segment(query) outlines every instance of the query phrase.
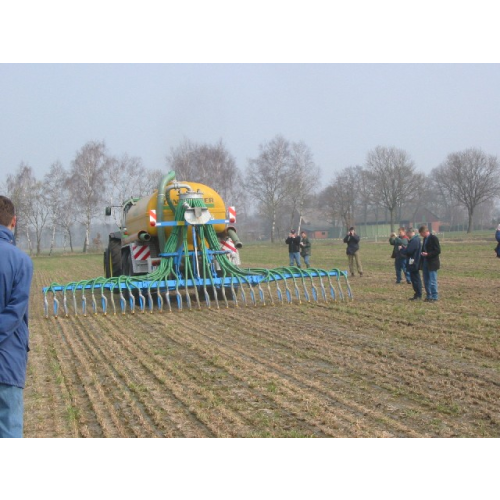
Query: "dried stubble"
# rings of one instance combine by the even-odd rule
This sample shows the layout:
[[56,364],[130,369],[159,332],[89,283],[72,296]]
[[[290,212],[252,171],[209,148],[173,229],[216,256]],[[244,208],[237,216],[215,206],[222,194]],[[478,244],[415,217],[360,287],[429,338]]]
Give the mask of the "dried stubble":
[[[443,242],[442,270],[438,273],[441,299],[437,304],[409,304],[410,286],[396,284],[388,243],[362,243],[362,254],[365,276],[351,280],[354,302],[282,305],[191,311],[43,319],[41,287],[52,281],[64,281],[101,275],[101,255],[46,257],[35,259],[35,275],[30,315],[31,345],[25,407],[25,436],[36,437],[347,437],[500,436],[500,311],[498,307],[500,263],[491,250],[491,242]],[[243,265],[274,267],[287,261],[286,245],[247,245],[242,252]],[[312,261],[319,267],[345,267],[344,245],[337,242],[315,242]]]

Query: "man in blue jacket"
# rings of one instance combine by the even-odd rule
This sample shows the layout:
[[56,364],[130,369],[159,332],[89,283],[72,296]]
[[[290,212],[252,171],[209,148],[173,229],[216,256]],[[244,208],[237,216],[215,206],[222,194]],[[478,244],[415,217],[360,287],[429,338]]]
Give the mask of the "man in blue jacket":
[[27,360],[29,348],[28,315],[29,296],[33,270],[32,260],[23,252],[16,247],[13,232],[16,222],[16,218],[14,206],[10,199],[0,195],[0,438],[15,437],[23,437],[23,391],[25,383]]
[[422,296],[422,283],[419,270],[420,269],[421,249],[421,242],[419,237],[414,228],[409,228],[407,232],[409,240],[407,247],[399,246],[400,253],[408,258],[407,264],[407,268],[410,274],[410,277],[414,292],[414,296],[408,300],[421,300]]

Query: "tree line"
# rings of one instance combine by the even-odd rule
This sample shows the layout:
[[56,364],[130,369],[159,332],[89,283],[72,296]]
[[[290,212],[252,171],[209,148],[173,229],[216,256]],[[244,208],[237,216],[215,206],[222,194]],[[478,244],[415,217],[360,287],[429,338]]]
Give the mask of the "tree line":
[[403,218],[401,213],[410,206],[415,212],[418,207],[425,207],[438,214],[453,227],[463,210],[467,215],[467,233],[472,232],[474,216],[479,209],[488,209],[491,216],[490,221],[494,214],[494,201],[500,199],[500,168],[497,158],[476,148],[470,148],[463,151],[449,154],[443,162],[426,175],[417,171],[414,163],[406,151],[392,147],[383,147],[379,146],[368,152],[365,165],[345,168],[336,174],[334,179],[322,194],[322,202],[328,207],[330,216],[340,218],[346,228],[358,221],[366,221],[369,212],[374,213],[377,221],[379,210],[388,212],[391,231],[395,230],[395,223]]
[[[291,227],[299,227],[312,212],[320,213],[322,221],[327,224],[349,226],[387,214],[392,230],[401,219],[403,210],[408,207],[425,206],[452,224],[454,216],[462,210],[467,214],[467,231],[472,232],[475,212],[486,204],[491,208],[500,195],[500,167],[496,157],[474,147],[450,154],[427,175],[418,171],[408,152],[398,148],[378,146],[367,153],[364,165],[349,166],[337,171],[326,186],[320,186],[321,172],[309,147],[303,142],[293,142],[279,135],[261,144],[255,157],[249,159],[245,170],[239,168],[234,157],[221,140],[214,144],[197,143],[186,139],[165,156],[165,171],[147,169],[140,158],[127,155],[117,157],[109,154],[104,141],[90,141],[83,145],[67,168],[56,160],[42,179],[37,179],[32,167],[23,162],[14,172],[8,175],[2,189],[16,205],[19,222],[16,237],[25,236],[30,253],[40,254],[42,247],[42,236],[50,234],[49,254],[53,250],[56,233],[64,236],[65,245],[74,251],[74,230],[79,227],[84,231],[83,252],[90,249],[92,225],[103,216],[105,205],[119,206],[127,199],[152,194],[165,172],[174,169],[178,179],[206,184],[220,193],[227,206],[236,205],[240,216],[249,220],[253,213],[261,222],[262,231],[273,241]],[[115,214],[115,223],[120,224],[118,210]]]

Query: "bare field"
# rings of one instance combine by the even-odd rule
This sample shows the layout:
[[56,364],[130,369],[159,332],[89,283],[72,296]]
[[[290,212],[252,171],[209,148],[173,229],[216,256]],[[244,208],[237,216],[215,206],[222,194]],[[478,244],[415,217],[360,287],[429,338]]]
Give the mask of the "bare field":
[[[362,258],[366,276],[351,279],[354,301],[196,310],[191,311],[43,319],[41,288],[54,281],[63,282],[102,275],[102,255],[45,257],[36,259],[30,318],[31,346],[25,395],[25,437],[500,437],[500,259],[495,258],[493,241],[444,242],[439,282],[441,301],[435,304],[407,302],[412,293],[409,285],[395,285],[391,247],[386,243],[362,243]],[[247,245],[241,253],[244,266],[275,266],[288,263],[286,245]],[[314,266],[347,268],[343,243],[314,242],[312,262]]]

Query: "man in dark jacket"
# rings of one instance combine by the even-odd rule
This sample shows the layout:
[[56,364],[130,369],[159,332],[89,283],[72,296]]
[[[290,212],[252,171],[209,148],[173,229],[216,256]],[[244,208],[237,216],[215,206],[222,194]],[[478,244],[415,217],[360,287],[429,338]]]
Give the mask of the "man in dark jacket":
[[398,247],[401,246],[406,247],[409,241],[404,227],[399,227],[399,237],[394,232],[390,236],[389,243],[394,246],[392,257],[395,259],[396,285],[402,283],[401,276],[402,274],[409,285],[411,282],[409,273],[406,268],[406,263],[407,259],[406,256],[402,255]]
[[29,348],[28,343],[28,306],[33,267],[31,259],[23,252],[16,248],[14,239],[13,230],[16,224],[15,208],[10,199],[0,195],[0,349],[0,438],[11,437],[22,437],[23,429],[23,391],[25,383],[27,360]]
[[294,265],[294,261],[296,261],[297,267],[301,268],[300,261],[300,236],[296,235],[296,231],[292,229],[290,232],[288,238],[284,241],[289,247],[289,265],[292,266]]
[[347,244],[346,253],[348,257],[349,268],[351,276],[353,277],[355,276],[354,269],[354,260],[356,263],[357,271],[359,272],[360,278],[363,274],[363,270],[359,254],[359,245],[360,237],[356,233],[354,227],[350,227],[349,231],[343,240],[343,242]]
[[301,250],[300,254],[302,258],[303,258],[307,268],[310,268],[310,259],[309,261],[311,254],[311,243],[305,231],[301,231],[301,239],[300,244]]
[[437,272],[440,267],[440,258],[439,256],[441,252],[439,240],[435,235],[431,234],[426,225],[422,225],[419,229],[419,235],[423,238],[421,255],[422,259],[422,267],[425,291],[426,291],[426,297],[425,301],[434,302],[438,300],[438,291]]
[[402,255],[406,256],[408,258],[407,263],[407,268],[410,274],[410,277],[414,292],[414,296],[408,300],[421,300],[422,296],[422,284],[419,269],[420,264],[421,244],[419,236],[416,233],[414,228],[409,228],[407,232],[409,240],[407,247],[400,246],[398,247]]

